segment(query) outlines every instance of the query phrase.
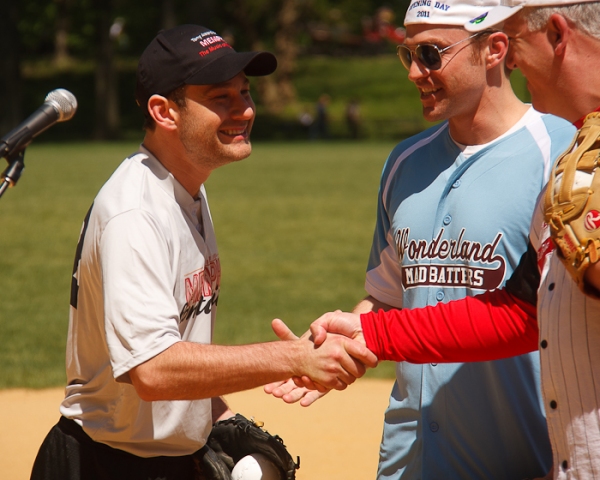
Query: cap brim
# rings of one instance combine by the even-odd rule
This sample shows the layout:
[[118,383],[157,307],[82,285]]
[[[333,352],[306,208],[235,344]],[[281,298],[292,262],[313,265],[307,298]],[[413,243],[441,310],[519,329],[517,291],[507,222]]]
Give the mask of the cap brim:
[[497,6],[492,8],[487,12],[479,16],[472,19],[468,22],[464,24],[464,28],[468,31],[473,32],[478,32],[497,26],[522,9],[522,6],[509,7],[507,6]]
[[225,82],[231,79],[243,71],[247,76],[264,76],[273,73],[277,67],[277,61],[275,56],[269,52],[238,52],[233,51],[219,57],[188,77],[183,83],[193,85],[207,85]]

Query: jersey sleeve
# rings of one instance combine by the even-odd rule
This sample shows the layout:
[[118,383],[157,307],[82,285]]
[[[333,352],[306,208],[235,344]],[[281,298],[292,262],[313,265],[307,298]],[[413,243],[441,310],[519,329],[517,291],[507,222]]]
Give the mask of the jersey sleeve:
[[114,377],[118,378],[134,367],[154,357],[182,339],[178,327],[178,309],[173,296],[173,273],[169,242],[150,214],[139,210],[132,210],[112,218],[104,229],[99,246],[102,272],[105,334]]
[[519,355],[538,349],[538,329],[535,306],[508,293],[504,288],[455,301],[413,310],[405,309],[364,313],[360,316],[367,347],[375,353],[380,360],[405,361],[412,363],[438,363],[488,361]]
[[402,284],[402,271],[390,232],[390,221],[383,196],[385,176],[384,174],[378,197],[377,218],[366,276],[365,289],[369,295],[384,303],[397,308],[402,308],[402,289],[398,287]]
[[412,310],[395,310],[364,313],[360,316],[367,347],[382,360],[405,361],[413,363],[429,363],[466,362],[495,360],[527,353],[538,349],[537,295],[540,279],[535,248],[529,243],[516,268],[503,289],[494,290],[472,297]]

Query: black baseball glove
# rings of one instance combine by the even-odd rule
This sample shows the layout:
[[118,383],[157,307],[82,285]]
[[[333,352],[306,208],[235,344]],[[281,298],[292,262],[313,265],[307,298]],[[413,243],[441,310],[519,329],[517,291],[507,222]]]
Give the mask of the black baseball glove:
[[214,425],[205,447],[198,454],[198,466],[201,473],[199,478],[203,480],[230,480],[233,468],[238,461],[249,454],[262,454],[272,462],[281,473],[281,480],[295,480],[295,471],[300,467],[300,458],[295,463],[280,437],[271,435],[256,422],[249,420],[240,414],[236,414],[235,416],[218,422]]

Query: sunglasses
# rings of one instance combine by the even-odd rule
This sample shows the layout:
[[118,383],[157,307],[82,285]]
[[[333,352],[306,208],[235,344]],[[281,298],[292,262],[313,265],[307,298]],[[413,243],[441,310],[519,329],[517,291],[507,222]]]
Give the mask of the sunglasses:
[[408,70],[410,69],[414,55],[419,62],[429,70],[437,70],[441,68],[442,62],[442,56],[446,51],[455,46],[484,34],[493,33],[488,31],[482,31],[474,34],[455,43],[441,49],[437,46],[433,44],[419,44],[413,49],[403,44],[397,46],[397,54],[404,67]]

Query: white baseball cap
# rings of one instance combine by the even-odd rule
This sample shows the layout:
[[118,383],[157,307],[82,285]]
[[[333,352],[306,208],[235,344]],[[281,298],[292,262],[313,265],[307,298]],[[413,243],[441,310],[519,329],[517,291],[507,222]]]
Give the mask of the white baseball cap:
[[404,25],[419,24],[425,24],[459,26],[462,27],[472,19],[480,16],[501,5],[501,0],[411,0],[404,21]]
[[590,2],[595,2],[599,0],[501,0],[500,4],[479,15],[474,17],[464,24],[465,29],[472,32],[484,30],[500,24],[523,8],[526,7],[543,7],[556,6],[554,7]]

